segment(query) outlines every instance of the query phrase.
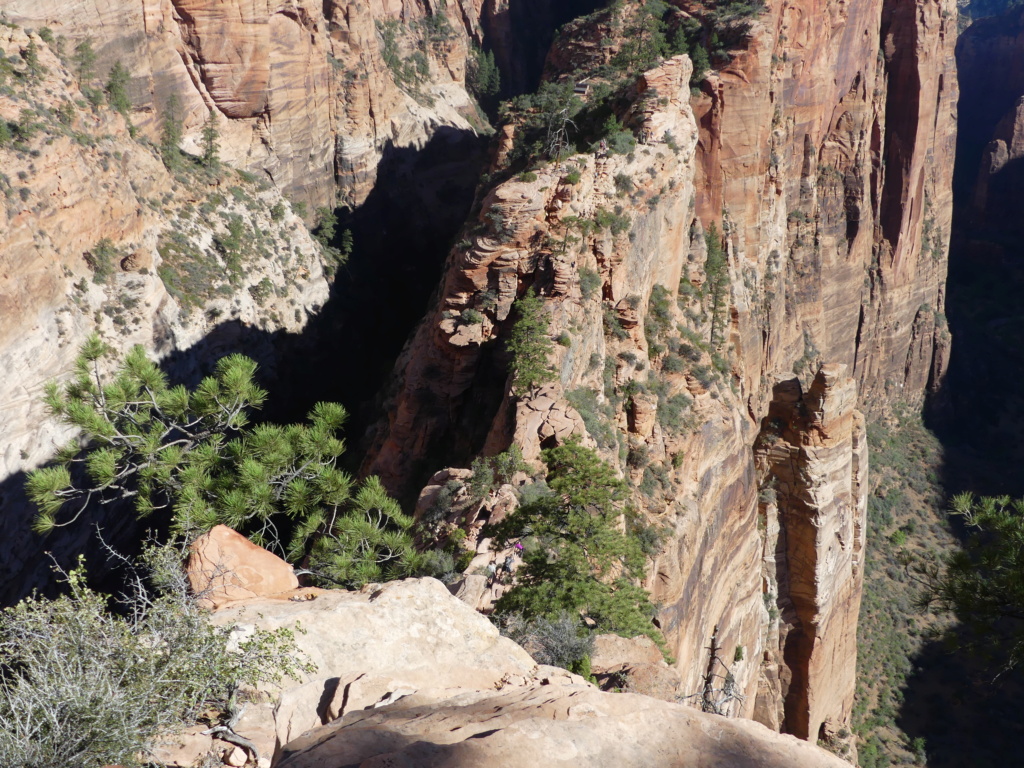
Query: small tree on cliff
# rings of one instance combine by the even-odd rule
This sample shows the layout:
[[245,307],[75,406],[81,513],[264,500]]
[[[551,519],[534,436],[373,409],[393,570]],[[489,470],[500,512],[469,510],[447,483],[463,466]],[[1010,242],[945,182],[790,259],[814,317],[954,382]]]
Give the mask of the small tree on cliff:
[[519,316],[511,328],[506,347],[511,355],[511,367],[513,375],[513,391],[520,396],[541,385],[554,380],[554,373],[547,359],[554,347],[548,331],[548,321],[543,313],[543,302],[531,288],[513,307]]
[[221,522],[244,533],[259,544],[284,553],[284,534],[293,531],[286,554],[298,561],[314,543],[313,573],[331,582],[347,585],[408,575],[420,565],[408,530],[411,525],[373,477],[357,490],[355,480],[336,465],[345,445],[337,434],[348,415],[337,403],[317,403],[304,425],[249,424],[249,412],[262,406],[267,394],[254,383],[255,362],[238,354],[223,358],[194,391],[168,384],[166,377],[138,345],[130,351],[114,375],[103,375],[101,359],[111,351],[94,335],[83,347],[73,380],[62,386],[53,381],[47,387],[46,404],[63,423],[81,430],[81,437],[60,452],[54,465],[30,473],[26,491],[40,510],[34,527],[42,534],[75,521],[92,505],[131,499],[140,518],[162,509],[171,512],[172,532],[188,541]]
[[962,518],[970,533],[963,547],[941,561],[919,562],[913,566],[926,585],[925,601],[942,610],[954,613],[969,631],[958,635],[963,644],[988,656],[997,664],[1006,668],[1016,666],[1024,657],[1024,499],[1015,500],[1005,497],[976,499],[970,492],[954,496],[951,513]]
[[553,493],[523,505],[494,529],[495,541],[502,545],[524,537],[527,542],[515,587],[504,595],[495,607],[499,614],[517,614],[529,619],[540,617],[556,620],[565,613],[587,617],[595,623],[598,631],[619,633],[627,637],[645,634],[663,646],[663,639],[651,621],[655,611],[646,592],[638,583],[644,577],[646,558],[636,537],[623,533],[619,524],[625,508],[626,485],[596,453],[574,441],[542,452],[548,468],[547,482]]
[[219,136],[213,112],[212,109],[203,125],[201,137],[203,150],[201,161],[203,166],[211,170],[216,170],[220,165],[218,146],[218,140]]
[[706,282],[704,292],[710,301],[710,311],[711,323],[709,343],[712,347],[721,342],[722,329],[724,325],[729,282],[728,263],[716,224],[712,221],[705,236],[707,251],[705,266]]

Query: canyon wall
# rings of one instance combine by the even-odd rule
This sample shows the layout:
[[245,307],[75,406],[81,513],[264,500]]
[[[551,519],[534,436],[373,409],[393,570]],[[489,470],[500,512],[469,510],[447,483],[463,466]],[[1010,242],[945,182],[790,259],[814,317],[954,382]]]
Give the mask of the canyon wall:
[[[658,618],[689,694],[699,690],[711,635],[734,661],[730,670],[743,696],[731,710],[807,738],[835,739],[849,723],[854,688],[856,619],[860,600],[868,466],[861,411],[881,414],[898,402],[919,405],[944,374],[949,338],[942,316],[949,233],[957,87],[952,63],[957,13],[952,2],[799,2],[774,3],[753,21],[746,43],[691,96],[689,59],[676,57],[638,78],[629,103],[615,112],[642,142],[632,152],[584,154],[536,167],[491,188],[448,262],[437,302],[407,346],[365,470],[380,473],[395,489],[408,491],[447,461],[501,451],[514,440],[529,460],[568,431],[583,432],[632,483],[635,501],[652,521],[670,532],[668,544],[653,560],[648,588],[662,608]],[[509,327],[512,302],[531,285],[545,298],[559,380],[552,390],[512,397],[499,340]],[[613,58],[624,23],[604,13],[570,27],[549,61],[548,78],[572,67],[577,80]],[[705,233],[713,223],[722,237],[728,282],[724,312],[711,305]],[[496,170],[516,138],[510,125],[499,140]],[[579,231],[580,217],[596,225]]]
[[217,114],[224,138],[224,159],[234,166],[261,173],[292,198],[314,206],[362,203],[374,185],[377,166],[388,147],[423,147],[441,126],[471,132],[485,125],[464,86],[470,46],[482,40],[481,22],[500,35],[508,24],[507,8],[483,9],[481,0],[383,0],[273,1],[145,0],[141,3],[101,0],[86,7],[63,0],[12,0],[3,7],[9,19],[28,28],[46,27],[68,40],[68,50],[88,37],[97,53],[96,71],[102,79],[117,60],[131,71],[132,118],[145,135],[155,139],[172,94],[178,96],[186,130],[186,145],[198,144],[201,126],[211,111]]

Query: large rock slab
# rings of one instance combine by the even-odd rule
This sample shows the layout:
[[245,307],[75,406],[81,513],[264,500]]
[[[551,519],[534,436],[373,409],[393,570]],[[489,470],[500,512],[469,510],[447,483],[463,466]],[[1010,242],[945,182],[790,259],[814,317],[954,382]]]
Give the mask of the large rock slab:
[[314,676],[335,677],[354,672],[389,678],[413,689],[432,687],[493,689],[506,675],[530,676],[537,665],[521,647],[500,635],[495,625],[453,596],[439,580],[424,578],[368,586],[359,592],[318,591],[304,595],[315,599],[292,600],[258,599],[232,605],[212,616],[218,625],[235,625],[242,634],[255,628],[296,630],[296,644],[317,668]]
[[659,766],[715,768],[849,768],[847,763],[821,749],[793,737],[776,734],[756,723],[706,714],[687,707],[635,695],[603,693],[584,685],[535,685],[498,691],[464,693],[444,701],[425,701],[413,694],[385,708],[355,712],[330,725],[315,730],[285,746],[279,768],[340,768],[344,766],[383,766],[427,768],[452,768],[470,766],[534,767],[578,766],[619,768],[623,766]]

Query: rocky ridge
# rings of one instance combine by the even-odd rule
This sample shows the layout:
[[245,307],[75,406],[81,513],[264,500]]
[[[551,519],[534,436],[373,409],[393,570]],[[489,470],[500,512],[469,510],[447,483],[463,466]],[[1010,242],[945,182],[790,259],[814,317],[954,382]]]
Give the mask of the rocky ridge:
[[[300,589],[282,595],[229,601],[213,614],[214,623],[232,627],[234,637],[243,638],[254,628],[296,630],[296,644],[315,668],[307,681],[289,681],[247,705],[234,728],[258,748],[261,765],[299,766],[400,764],[405,765],[578,765],[582,760],[599,765],[650,764],[729,766],[841,766],[846,764],[820,749],[771,732],[757,724],[707,715],[688,707],[635,694],[602,693],[580,677],[552,667],[538,666],[521,647],[499,635],[495,627],[432,579],[409,580],[369,586],[358,592]],[[212,753],[228,764],[245,757],[200,733],[200,725],[169,740],[156,755],[166,765],[190,765]],[[262,587],[240,571],[235,575],[243,589],[259,592]],[[610,659],[616,650],[608,647],[603,654]]]
[[[478,215],[449,259],[438,300],[399,360],[397,386],[365,470],[381,473],[396,489],[410,482],[410,466],[429,476],[439,455],[494,454],[515,442],[530,459],[547,443],[585,432],[635,486],[634,501],[671,534],[648,583],[686,691],[697,691],[709,640],[717,627],[722,648],[736,650],[732,672],[746,698],[734,711],[810,739],[830,737],[848,728],[854,689],[854,660],[867,468],[861,409],[879,412],[898,402],[917,403],[942,380],[950,341],[941,317],[949,230],[956,89],[950,54],[956,33],[953,4],[804,3],[772,7],[754,20],[746,44],[690,98],[688,58],[674,58],[640,77],[619,117],[641,142],[631,153],[579,154],[508,179],[486,192]],[[504,359],[489,348],[508,326],[511,304],[531,284],[545,297],[552,338],[566,338],[551,357],[559,376],[554,390],[514,399],[498,382]],[[724,323],[709,306],[706,230],[713,222],[721,233],[728,279]],[[773,442],[779,390],[802,411],[813,406],[816,415],[783,418],[787,458],[757,459],[756,444]],[[505,128],[496,151],[498,168],[515,139],[515,128]],[[572,216],[597,222],[584,233],[572,231]],[[481,386],[490,381],[493,403],[481,406]],[[787,486],[770,505],[766,491]]]

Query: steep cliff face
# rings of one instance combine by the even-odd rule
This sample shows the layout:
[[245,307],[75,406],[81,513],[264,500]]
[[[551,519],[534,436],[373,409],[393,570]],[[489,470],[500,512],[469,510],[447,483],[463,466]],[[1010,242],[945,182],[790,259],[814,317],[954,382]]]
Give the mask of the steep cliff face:
[[[277,191],[227,169],[210,175],[190,160],[171,174],[153,147],[132,139],[123,116],[105,107],[91,108],[51,45],[35,34],[0,26],[0,50],[11,65],[0,101],[0,118],[10,135],[0,145],[0,315],[0,355],[5,397],[0,406],[0,429],[5,437],[0,452],[0,583],[0,601],[25,593],[46,580],[49,568],[40,553],[56,545],[30,533],[31,510],[22,505],[21,474],[47,460],[71,435],[49,420],[41,399],[46,381],[69,375],[81,343],[94,331],[119,350],[139,343],[161,358],[174,357],[173,375],[191,378],[198,356],[176,354],[201,343],[213,360],[245,336],[250,339],[249,352],[266,364],[273,362],[272,333],[301,331],[310,315],[328,299],[328,285],[320,250]],[[70,551],[83,542],[64,542]]]
[[483,45],[485,35],[506,75],[506,87],[515,92],[534,86],[554,28],[597,4],[595,0],[494,2],[479,0],[342,0],[282,2],[227,0],[149,0],[136,4],[104,0],[83,8],[61,0],[14,0],[3,7],[10,20],[30,28],[48,27],[73,45],[89,37],[98,55],[96,70],[102,75],[118,60],[130,70],[134,121],[145,134],[155,139],[172,93],[180,97],[188,141],[198,142],[200,128],[211,109],[223,116],[225,159],[235,166],[264,174],[291,197],[313,206],[360,205],[373,189],[379,164],[391,147],[422,148],[440,128],[473,133],[487,124],[465,87],[473,47]]
[[1024,233],[1022,222],[1024,135],[1024,14],[1017,8],[999,16],[977,20],[963,32],[956,47],[961,93],[961,128],[958,134],[956,187],[957,201],[953,253],[950,264],[950,324],[965,343],[958,345],[951,362],[951,382],[940,405],[948,406],[946,424],[984,460],[976,472],[992,476],[984,484],[986,494],[1020,493],[1015,472],[1003,469],[1018,466],[1023,454],[1020,443],[1020,376],[1024,374],[1018,305],[1024,274],[1018,248]]
[[[943,374],[949,340],[940,319],[949,231],[956,86],[951,67],[956,15],[953,3],[775,3],[754,21],[744,47],[690,99],[689,60],[680,56],[641,76],[615,112],[641,142],[632,152],[581,154],[506,181],[488,192],[464,242],[451,253],[438,301],[405,350],[389,409],[366,467],[400,488],[426,476],[446,460],[499,451],[513,440],[532,458],[543,445],[583,430],[635,486],[634,499],[672,535],[653,563],[648,588],[663,607],[658,620],[678,661],[685,694],[697,691],[711,636],[735,655],[731,671],[744,698],[732,711],[809,738],[831,737],[849,722],[854,687],[856,619],[860,596],[867,462],[860,409],[882,412],[897,400],[918,403]],[[546,297],[552,336],[567,340],[552,356],[560,379],[554,390],[518,398],[509,396],[500,344],[513,300],[531,285]],[[548,77],[590,56],[591,66],[609,63],[623,40],[608,36],[629,23],[605,14],[571,32],[584,42],[555,46]],[[720,233],[725,265],[714,268],[707,249],[719,241],[710,224]],[[496,154],[500,162],[515,141],[515,127],[505,129]],[[797,371],[803,384],[774,385]],[[722,303],[714,297],[723,273],[727,287]],[[581,231],[573,217],[595,223]]]
[[212,2],[208,0],[150,0],[137,4],[103,0],[84,10],[59,0],[16,0],[4,6],[10,20],[27,27],[49,27],[72,45],[90,37],[98,54],[97,71],[104,74],[118,60],[133,73],[129,91],[135,108],[133,119],[146,134],[155,139],[172,93],[180,97],[187,135],[195,142],[210,109],[224,116],[224,158],[235,166],[261,172],[292,197],[313,205],[335,205],[337,180],[342,188],[341,201],[352,206],[363,201],[373,185],[377,165],[386,146],[423,146],[439,125],[471,130],[476,111],[463,87],[469,39],[479,39],[480,8],[473,2],[434,3],[423,0],[360,2],[341,0],[325,2]]

